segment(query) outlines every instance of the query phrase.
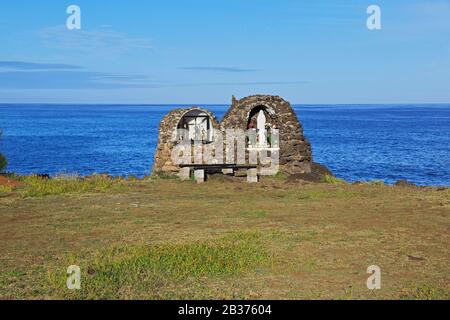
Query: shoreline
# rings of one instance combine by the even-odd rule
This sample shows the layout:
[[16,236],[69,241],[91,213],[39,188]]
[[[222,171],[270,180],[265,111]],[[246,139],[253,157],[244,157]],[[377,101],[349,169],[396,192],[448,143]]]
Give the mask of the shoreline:
[[[0,177],[10,178],[33,177],[39,177],[45,179],[56,179],[60,178],[75,179],[87,179],[98,176],[101,176],[113,179],[126,180],[145,180],[154,177],[153,173],[146,175],[112,175],[108,173],[97,173],[82,175],[74,173],[46,174],[39,173],[25,174],[20,174],[13,172],[0,173]],[[450,188],[450,185],[438,185],[420,184],[412,182],[406,179],[400,179],[391,183],[386,182],[382,179],[374,179],[350,181],[344,179],[333,175],[336,178],[349,185],[368,184],[383,184],[389,186],[410,186],[419,187],[446,188]],[[296,179],[292,176],[291,181],[297,181],[321,183],[327,183],[323,181],[313,181],[305,179]],[[265,178],[271,178],[269,176]]]
[[[45,174],[20,175],[8,172],[9,173],[0,173],[0,194],[9,195],[18,193],[27,194],[27,189],[40,189],[41,195],[54,194],[78,193],[95,192],[98,184],[102,185],[101,192],[124,183],[144,183],[149,181],[164,180],[172,180],[181,183],[185,183],[175,176],[163,176],[151,175],[142,177],[130,176],[113,176],[105,173],[88,175],[84,176],[65,174],[53,176]],[[320,180],[304,178],[298,175],[287,176],[283,175],[275,176],[263,176],[257,185],[263,183],[274,181],[280,181],[290,186],[295,185],[301,186],[305,184],[346,186],[375,185],[396,188],[413,188],[419,190],[427,190],[431,189],[440,191],[450,189],[450,186],[442,185],[418,185],[403,179],[391,184],[378,180],[348,182],[342,179],[333,176],[325,175]],[[208,177],[206,184],[212,181],[221,181],[225,184],[247,184],[245,178],[241,177],[232,177],[219,174],[213,174]],[[49,189],[56,188],[68,188],[69,191],[60,190],[60,192],[50,191],[47,193],[43,190],[47,188]],[[195,182],[191,178],[188,182]]]

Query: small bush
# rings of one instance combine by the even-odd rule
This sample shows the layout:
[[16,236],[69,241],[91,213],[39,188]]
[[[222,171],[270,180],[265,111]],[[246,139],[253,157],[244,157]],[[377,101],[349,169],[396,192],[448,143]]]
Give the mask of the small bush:
[[[2,173],[6,167],[7,165],[7,161],[5,157],[0,153],[0,173]],[[2,132],[0,129],[0,137],[1,139]]]

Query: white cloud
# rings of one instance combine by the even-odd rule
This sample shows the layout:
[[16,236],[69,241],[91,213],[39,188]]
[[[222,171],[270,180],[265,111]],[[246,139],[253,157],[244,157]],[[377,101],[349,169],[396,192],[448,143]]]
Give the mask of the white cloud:
[[69,30],[64,26],[57,26],[42,29],[38,31],[38,35],[47,47],[54,49],[87,54],[92,55],[120,55],[125,54],[131,51],[142,50],[152,50],[152,45],[150,39],[140,38],[135,38],[131,37],[125,33],[115,31],[108,26],[104,26],[97,30]]

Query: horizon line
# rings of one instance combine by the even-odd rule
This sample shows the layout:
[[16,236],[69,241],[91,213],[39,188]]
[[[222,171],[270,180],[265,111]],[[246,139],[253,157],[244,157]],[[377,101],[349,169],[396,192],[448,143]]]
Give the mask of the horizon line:
[[[35,102],[0,102],[0,106],[9,105],[45,105],[76,106],[228,106],[232,103],[102,103],[75,103],[68,103],[64,102],[60,103],[56,102]],[[294,103],[287,101],[292,105],[319,106],[327,105],[344,106],[362,106],[385,105],[450,105],[450,102],[400,102],[366,103]]]

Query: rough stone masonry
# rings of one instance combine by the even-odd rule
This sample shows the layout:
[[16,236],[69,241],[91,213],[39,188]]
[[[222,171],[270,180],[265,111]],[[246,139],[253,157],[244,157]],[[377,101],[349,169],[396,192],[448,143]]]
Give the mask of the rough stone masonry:
[[[263,95],[254,95],[238,100],[233,97],[232,104],[220,123],[210,111],[196,107],[173,110],[162,119],[159,130],[158,142],[153,169],[153,174],[176,174],[180,173],[180,167],[172,162],[171,153],[174,147],[180,142],[177,138],[177,133],[184,116],[196,110],[209,117],[210,129],[219,130],[225,135],[226,129],[256,130],[256,119],[263,114],[266,127],[279,129],[279,159],[280,171],[287,175],[310,174],[314,168],[311,145],[305,136],[301,125],[289,102],[277,96]],[[258,143],[266,143],[265,140]]]

